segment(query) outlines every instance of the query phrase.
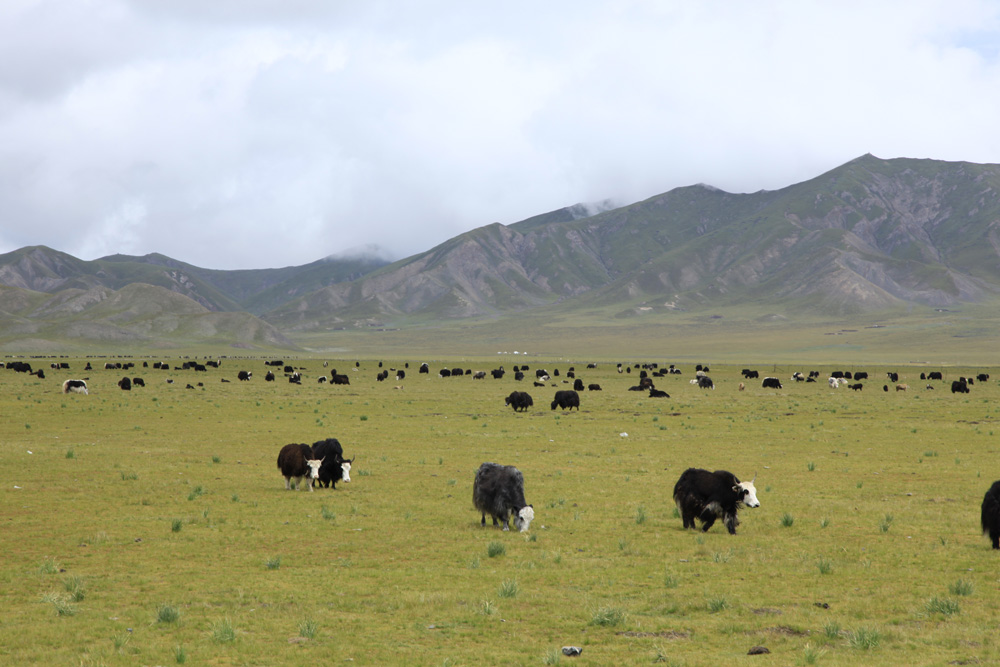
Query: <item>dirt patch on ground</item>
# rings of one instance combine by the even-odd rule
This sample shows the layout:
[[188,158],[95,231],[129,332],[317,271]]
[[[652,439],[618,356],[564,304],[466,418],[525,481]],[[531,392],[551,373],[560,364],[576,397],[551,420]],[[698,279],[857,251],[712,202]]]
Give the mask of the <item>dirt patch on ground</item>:
[[686,639],[690,638],[690,632],[686,631],[680,631],[672,630],[653,633],[651,632],[644,632],[628,631],[615,633],[619,636],[637,638],[647,638],[680,639]]

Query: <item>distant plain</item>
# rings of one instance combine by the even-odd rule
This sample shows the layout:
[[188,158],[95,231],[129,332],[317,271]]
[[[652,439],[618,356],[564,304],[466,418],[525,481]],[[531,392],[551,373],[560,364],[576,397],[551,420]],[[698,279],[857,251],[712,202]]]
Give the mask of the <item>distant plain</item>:
[[[46,379],[1,370],[0,487],[0,584],[5,590],[0,659],[13,663],[85,664],[491,664],[986,664],[997,661],[998,557],[977,527],[982,494],[1000,476],[997,374],[986,339],[934,337],[932,316],[913,339],[930,342],[889,351],[878,338],[909,335],[894,325],[840,333],[833,345],[824,325],[782,336],[773,324],[746,331],[750,341],[772,341],[757,351],[711,331],[731,316],[663,334],[628,323],[594,337],[585,322],[529,322],[519,330],[476,325],[435,332],[345,334],[336,341],[351,352],[283,356],[304,373],[303,385],[264,381],[266,354],[249,352],[206,372],[143,369],[142,361],[182,362],[181,353],[29,359]],[[745,480],[756,474],[760,509],[743,509],[738,534],[683,532],[670,495],[678,475],[688,466],[729,469]],[[537,516],[528,535],[483,529],[471,504],[471,476],[485,459],[519,466]],[[351,482],[332,490],[288,492],[274,462],[281,444],[339,437],[348,456],[357,456]],[[629,391],[639,372],[617,373],[614,360],[676,363],[684,374],[655,380],[669,400]],[[604,391],[583,393],[580,413],[552,412],[547,404],[572,365],[584,383],[599,383]],[[438,377],[440,367],[491,368],[530,365],[528,381]],[[864,391],[831,390],[824,380],[832,369],[870,372]],[[740,377],[744,364],[781,378],[785,389],[773,392]],[[985,372],[994,376],[967,395],[950,394],[950,379]],[[528,390],[536,405],[517,415],[502,400],[513,389]],[[710,364],[715,391],[690,386],[695,362]],[[90,396],[60,394],[62,379],[89,376]],[[123,375],[145,378],[147,386],[123,393],[114,384]],[[375,382],[379,365],[406,370],[406,379]],[[348,387],[317,383],[334,368],[352,378]],[[543,388],[529,386],[534,369],[560,370]],[[820,383],[792,383],[792,371],[821,370]],[[137,361],[130,371],[102,370],[105,361]],[[919,374],[942,369],[946,381],[927,383]],[[769,647],[770,657],[745,657],[755,644]],[[578,659],[560,656],[565,645],[584,647]],[[886,379],[886,371],[899,371],[903,392]],[[381,356],[378,345],[413,353]],[[251,382],[237,382],[237,370],[253,370]],[[69,362],[71,370],[50,371],[51,361]],[[484,351],[462,356],[472,341]],[[416,373],[426,359],[433,373]]]

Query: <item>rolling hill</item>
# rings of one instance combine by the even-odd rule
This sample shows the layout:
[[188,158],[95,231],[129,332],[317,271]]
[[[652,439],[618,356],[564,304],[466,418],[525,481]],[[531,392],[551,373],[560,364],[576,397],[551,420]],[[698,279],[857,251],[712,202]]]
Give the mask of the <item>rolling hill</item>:
[[766,313],[798,313],[850,317],[916,308],[946,309],[965,304],[991,304],[1000,294],[1000,165],[908,159],[883,160],[867,154],[816,178],[778,190],[736,195],[703,185],[679,188],[627,206],[567,207],[509,225],[495,223],[466,232],[422,253],[389,264],[372,258],[322,260],[298,267],[237,271],[202,269],[156,254],[141,257],[113,256],[87,262],[39,245],[0,255],[0,338],[42,340],[49,336],[83,339],[195,340],[201,337],[250,345],[290,346],[295,337],[337,330],[432,325],[469,319],[500,319],[538,313],[624,318],[640,313],[695,313],[735,307]]

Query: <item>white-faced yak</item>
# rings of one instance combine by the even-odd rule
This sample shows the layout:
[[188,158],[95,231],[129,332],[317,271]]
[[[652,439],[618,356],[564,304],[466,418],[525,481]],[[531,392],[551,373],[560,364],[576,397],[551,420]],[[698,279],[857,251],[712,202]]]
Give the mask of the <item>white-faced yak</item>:
[[717,519],[721,518],[729,533],[733,535],[739,522],[737,512],[740,506],[745,505],[752,508],[759,507],[754,481],[742,482],[732,473],[722,470],[711,472],[704,469],[690,468],[683,472],[675,486],[673,497],[683,520],[684,528],[695,529],[695,518],[702,520],[702,530],[707,532]]
[[482,513],[481,525],[486,526],[486,513],[493,517],[493,525],[498,527],[502,522],[504,532],[509,530],[509,515],[513,516],[514,527],[521,532],[527,532],[534,517],[533,507],[525,502],[523,475],[517,468],[484,461],[477,472],[474,480],[473,493],[474,507]]
[[342,446],[336,438],[329,438],[312,444],[313,457],[318,458],[323,462],[319,469],[318,478],[312,482],[314,486],[332,487],[336,489],[336,483],[341,480],[346,483],[351,482],[350,473],[354,458],[348,460],[344,458]]
[[[302,477],[307,477],[310,493],[312,489],[312,480],[318,479],[318,473],[323,461],[314,457],[311,447],[307,444],[287,444],[280,450],[277,460],[277,466],[286,480],[286,490],[298,489],[301,485]],[[294,477],[295,482],[293,487],[291,481]]]

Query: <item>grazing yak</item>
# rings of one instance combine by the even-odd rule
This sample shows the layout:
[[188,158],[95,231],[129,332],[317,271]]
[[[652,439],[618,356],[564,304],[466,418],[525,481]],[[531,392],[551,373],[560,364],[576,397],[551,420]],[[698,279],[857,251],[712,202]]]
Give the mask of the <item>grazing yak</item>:
[[587,389],[589,390],[587,391],[601,391],[602,389],[600,385],[595,383],[593,383],[588,385]]
[[712,380],[708,375],[702,375],[697,377],[697,383],[699,388],[706,389],[715,389],[714,384]]
[[521,532],[527,532],[534,517],[533,506],[525,502],[523,474],[515,467],[485,461],[476,472],[473,488],[473,503],[475,508],[482,513],[481,526],[486,526],[486,514],[490,514],[493,520],[493,525],[498,527],[502,522],[504,532],[509,530],[509,516],[513,517],[514,527]]
[[66,379],[62,385],[62,391],[64,394],[73,393],[77,393],[88,394],[87,384],[84,380]]
[[526,411],[528,408],[533,406],[533,399],[527,392],[517,391],[513,391],[505,400],[505,404],[512,407],[516,411]]
[[336,438],[329,438],[314,443],[312,447],[313,457],[321,459],[322,463],[319,469],[318,476],[312,483],[313,486],[319,486],[336,488],[336,483],[341,480],[345,483],[351,482],[350,471],[356,457],[349,460],[344,458],[342,446]]
[[961,378],[952,382],[951,389],[951,393],[970,393],[967,383],[965,378]]
[[1000,481],[995,481],[986,493],[983,500],[981,508],[981,524],[984,535],[988,535],[991,541],[993,549],[1000,549]]
[[563,410],[575,408],[579,411],[580,401],[578,392],[574,390],[561,390],[556,392],[554,399],[551,404],[551,410],[555,410],[557,406]]
[[585,386],[581,378],[576,378],[574,382],[574,390],[579,392],[580,391],[584,391]]
[[120,389],[124,391],[130,391],[132,388],[132,384],[131,379],[126,376],[121,378],[117,383]]
[[246,371],[240,370],[237,377],[239,381],[249,381],[252,376],[252,371]]
[[768,388],[781,389],[783,388],[779,379],[774,377],[765,377],[762,381],[762,388]]
[[[301,485],[301,481],[304,476],[311,481],[307,484],[311,493],[312,489],[311,480],[318,479],[319,471],[323,461],[315,458],[311,447],[306,444],[287,444],[280,450],[277,460],[277,466],[286,480],[286,490],[298,489]],[[290,483],[294,477],[295,484]]]
[[735,534],[738,524],[737,511],[742,504],[752,508],[759,507],[754,484],[757,475],[749,482],[742,482],[732,473],[722,470],[711,472],[704,469],[690,468],[682,473],[675,486],[673,496],[683,521],[684,528],[695,529],[695,518],[702,520],[702,531],[707,532],[718,518],[722,518],[724,524],[730,534]]

